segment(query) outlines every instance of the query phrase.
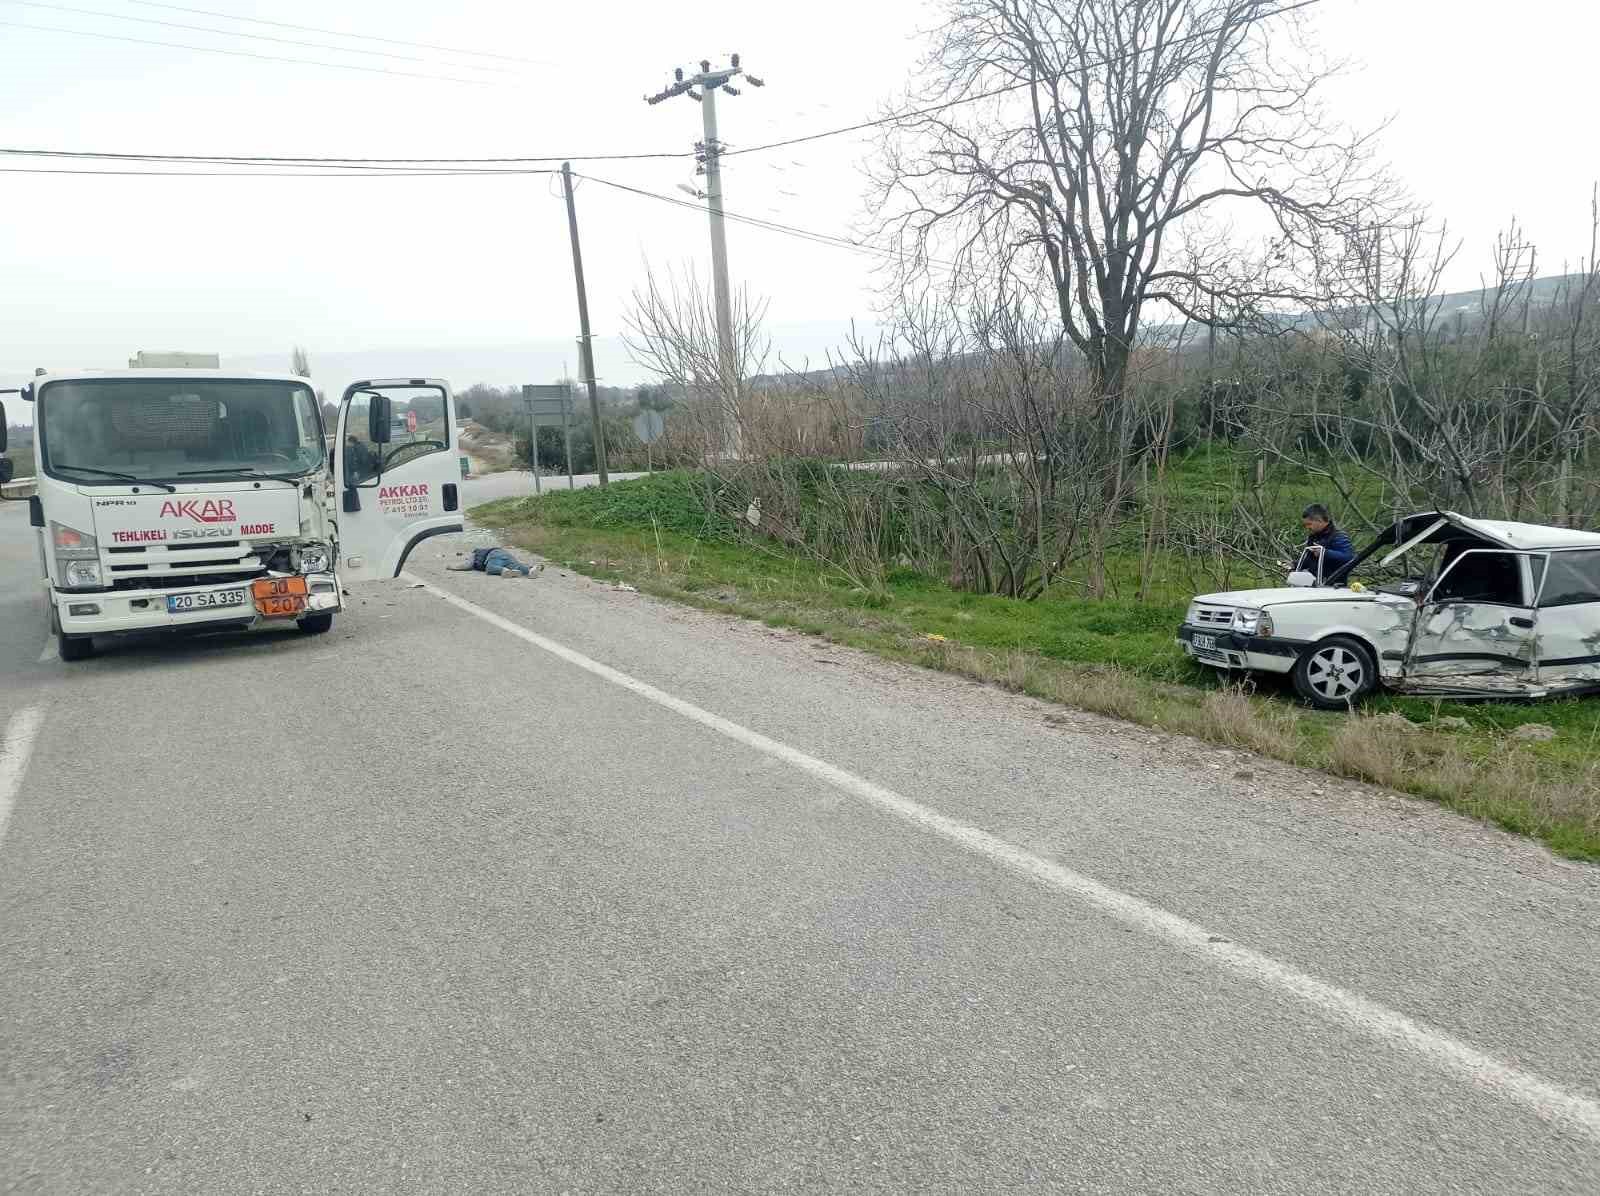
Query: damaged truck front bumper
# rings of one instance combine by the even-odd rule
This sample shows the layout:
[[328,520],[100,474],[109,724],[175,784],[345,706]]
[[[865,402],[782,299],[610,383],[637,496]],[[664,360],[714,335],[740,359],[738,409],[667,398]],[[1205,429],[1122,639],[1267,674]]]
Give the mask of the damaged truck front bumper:
[[[69,637],[104,636],[144,631],[254,626],[261,623],[291,622],[308,615],[341,610],[340,589],[332,572],[301,575],[271,575],[223,583],[117,590],[82,591],[52,590],[51,599],[57,630]],[[260,593],[273,587],[262,583],[279,583],[279,588],[297,592],[276,594]]]

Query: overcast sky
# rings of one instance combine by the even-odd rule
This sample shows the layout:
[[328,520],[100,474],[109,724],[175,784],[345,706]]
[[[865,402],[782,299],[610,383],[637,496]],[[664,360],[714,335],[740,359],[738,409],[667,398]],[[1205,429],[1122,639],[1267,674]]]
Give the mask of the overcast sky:
[[[62,6],[0,0],[0,146],[168,153],[442,158],[686,151],[699,136],[700,108],[685,98],[650,108],[640,98],[666,84],[672,67],[736,52],[769,85],[721,103],[722,137],[735,149],[877,116],[902,86],[935,7],[912,0],[823,0],[781,5],[724,0],[682,5],[616,0],[580,5],[344,0],[173,0],[185,7],[511,56],[488,58],[239,22],[127,0],[64,0]],[[458,384],[538,380],[556,374],[577,330],[564,209],[550,177],[161,179],[7,173],[0,222],[0,373],[123,363],[136,348],[217,351],[233,366],[286,368],[291,345],[306,345],[319,381],[333,388],[355,374],[445,372]],[[1558,0],[1324,0],[1310,15],[1328,52],[1360,63],[1333,93],[1339,113],[1357,126],[1395,118],[1382,144],[1397,174],[1467,241],[1450,284],[1474,286],[1496,232],[1514,213],[1541,248],[1543,273],[1588,252],[1589,190],[1600,169],[1592,120],[1598,5]],[[728,230],[734,277],[770,300],[774,339],[788,354],[816,354],[873,311],[871,258],[735,225]],[[585,182],[577,194],[595,334],[612,339],[646,259],[661,267],[708,257],[704,215]],[[861,161],[871,138],[847,136],[727,161],[729,210],[845,235],[862,214]],[[692,161],[578,162],[579,171],[685,200],[677,185],[695,183]],[[478,81],[330,69],[15,27],[49,27]],[[170,28],[150,20],[387,52],[389,58]],[[618,384],[641,379],[613,339],[601,340],[599,372]]]

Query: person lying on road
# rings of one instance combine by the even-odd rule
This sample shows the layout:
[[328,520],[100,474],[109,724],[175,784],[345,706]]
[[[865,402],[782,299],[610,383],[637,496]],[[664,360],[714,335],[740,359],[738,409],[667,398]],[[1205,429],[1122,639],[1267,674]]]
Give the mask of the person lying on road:
[[543,562],[533,566],[522,563],[511,553],[503,548],[497,547],[474,549],[469,560],[446,567],[453,571],[482,571],[489,575],[510,578],[527,578],[536,576],[544,570]]

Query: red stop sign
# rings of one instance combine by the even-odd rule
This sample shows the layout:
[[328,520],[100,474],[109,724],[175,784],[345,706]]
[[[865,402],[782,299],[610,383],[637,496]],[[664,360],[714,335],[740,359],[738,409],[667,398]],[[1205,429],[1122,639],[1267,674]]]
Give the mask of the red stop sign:
[[408,410],[406,416],[406,420],[408,431],[412,433],[416,433],[418,426],[418,418],[415,410]]

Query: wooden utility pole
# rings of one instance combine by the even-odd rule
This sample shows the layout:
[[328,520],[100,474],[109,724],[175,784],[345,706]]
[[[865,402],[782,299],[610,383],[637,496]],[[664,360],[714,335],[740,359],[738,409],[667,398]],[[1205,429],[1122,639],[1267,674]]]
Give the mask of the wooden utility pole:
[[606,487],[609,482],[604,432],[598,400],[592,350],[592,344],[578,228],[576,219],[571,167],[569,162],[562,165],[562,178],[569,221],[569,229],[574,269],[580,325],[580,366],[587,389],[592,420],[598,479],[600,487]]

